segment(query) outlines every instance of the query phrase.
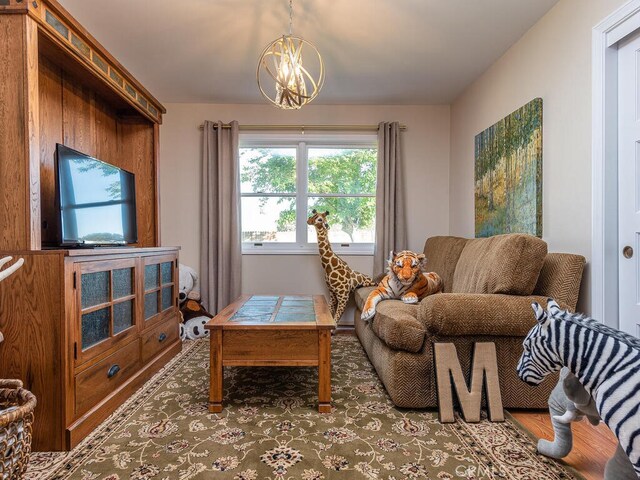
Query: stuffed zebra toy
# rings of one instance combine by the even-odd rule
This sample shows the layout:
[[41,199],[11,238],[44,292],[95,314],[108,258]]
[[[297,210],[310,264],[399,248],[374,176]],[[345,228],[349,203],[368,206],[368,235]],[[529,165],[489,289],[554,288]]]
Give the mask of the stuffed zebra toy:
[[640,340],[584,316],[561,310],[556,302],[550,299],[547,312],[537,303],[532,304],[537,322],[525,338],[523,345],[524,350],[517,367],[519,378],[531,385],[538,385],[548,375],[565,367],[575,376],[594,400],[597,411],[604,422],[616,436],[624,453],[628,456],[635,469],[636,474],[640,479]]

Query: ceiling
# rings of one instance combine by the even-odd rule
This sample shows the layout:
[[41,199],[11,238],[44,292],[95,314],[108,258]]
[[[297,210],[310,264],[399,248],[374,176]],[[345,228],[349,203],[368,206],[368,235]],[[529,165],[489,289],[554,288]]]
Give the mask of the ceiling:
[[[452,101],[550,9],[559,0],[294,0],[293,32],[314,43],[321,53],[326,65],[326,79],[324,88],[314,103],[331,104],[446,104]],[[288,30],[288,2],[284,0],[191,0],[179,2],[172,0],[59,0],[63,5],[137,78],[162,102],[225,103],[263,103],[254,78],[258,58],[265,45]]]

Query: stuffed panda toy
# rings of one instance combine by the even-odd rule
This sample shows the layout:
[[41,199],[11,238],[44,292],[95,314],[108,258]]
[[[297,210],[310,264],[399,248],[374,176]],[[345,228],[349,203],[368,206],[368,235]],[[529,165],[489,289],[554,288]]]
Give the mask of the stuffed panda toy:
[[184,264],[179,264],[179,300],[180,304],[184,303],[187,299],[199,300],[200,296],[199,279],[198,275],[194,269]]
[[181,311],[184,321],[181,327],[180,331],[182,339],[195,339],[205,337],[209,335],[209,331],[204,329],[204,326],[213,316],[206,311],[200,302],[196,300],[188,299],[181,306]]
[[207,312],[200,302],[200,297],[199,280],[198,275],[194,269],[181,263],[179,266],[179,297],[180,309],[183,320],[180,326],[180,336],[181,340],[202,338],[209,335],[209,331],[204,329],[204,325],[208,322],[212,315]]
[[208,317],[197,317],[181,325],[180,331],[182,339],[194,339],[201,338],[205,337],[209,335],[209,331],[204,329],[204,325],[206,324],[209,319]]

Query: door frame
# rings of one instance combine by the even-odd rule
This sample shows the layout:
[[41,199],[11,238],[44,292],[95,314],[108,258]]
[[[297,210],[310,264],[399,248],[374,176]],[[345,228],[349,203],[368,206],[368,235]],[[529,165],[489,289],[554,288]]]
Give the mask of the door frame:
[[[591,312],[592,316],[615,328],[619,328],[618,247],[618,130],[617,125],[618,105],[618,56],[617,43],[640,29],[640,0],[631,0],[607,17],[593,28],[592,37],[592,247],[591,270]],[[615,232],[612,236],[606,232]]]

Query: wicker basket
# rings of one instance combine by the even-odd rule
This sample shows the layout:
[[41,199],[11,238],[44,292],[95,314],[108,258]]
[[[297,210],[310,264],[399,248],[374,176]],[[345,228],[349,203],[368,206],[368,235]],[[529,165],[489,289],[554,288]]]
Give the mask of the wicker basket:
[[23,388],[20,380],[0,380],[0,480],[20,480],[26,471],[31,451],[32,431],[32,425],[36,403],[36,398],[31,392]]

